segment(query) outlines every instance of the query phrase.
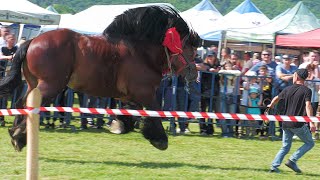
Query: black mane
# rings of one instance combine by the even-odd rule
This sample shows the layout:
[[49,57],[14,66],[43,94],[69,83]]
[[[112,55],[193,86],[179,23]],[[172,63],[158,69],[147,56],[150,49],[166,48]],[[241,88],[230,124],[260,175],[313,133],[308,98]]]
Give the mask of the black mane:
[[[180,34],[182,38],[187,35],[191,35],[190,38],[199,38],[198,36],[194,37],[195,32],[189,28],[189,27],[176,10],[168,6],[164,5],[162,6],[151,6],[141,7],[130,9],[126,11],[122,14],[117,16],[111,24],[104,30],[103,35],[107,37],[113,41],[117,43],[122,39],[143,41],[147,41],[153,43],[161,44],[164,38],[165,33],[168,28],[175,27]],[[193,41],[199,41],[194,39]]]

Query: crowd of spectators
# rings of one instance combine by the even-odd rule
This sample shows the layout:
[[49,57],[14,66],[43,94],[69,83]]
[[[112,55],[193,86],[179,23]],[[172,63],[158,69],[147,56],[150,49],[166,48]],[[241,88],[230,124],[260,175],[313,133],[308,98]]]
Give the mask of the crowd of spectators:
[[[199,61],[199,55],[196,65],[199,72],[199,81],[194,84],[199,90],[200,94],[185,94],[183,84],[178,85],[177,90],[177,110],[184,111],[220,112],[225,113],[259,114],[263,114],[272,98],[278,94],[286,87],[292,85],[292,80],[294,72],[299,68],[304,68],[308,69],[310,73],[306,83],[313,93],[312,100],[315,116],[318,108],[319,74],[319,53],[313,50],[300,61],[297,57],[286,54],[278,55],[273,60],[272,54],[268,49],[261,52],[240,52],[233,51],[229,48],[223,48],[220,55],[221,59],[218,58],[217,47],[211,47],[207,49],[202,62]],[[282,122],[276,122],[252,121],[227,119],[199,119],[200,135],[213,135],[215,127],[221,128],[221,136],[226,138],[231,137],[238,137],[251,138],[256,137],[265,138],[279,136],[281,139],[282,133]],[[188,132],[187,121],[178,119],[179,125],[178,131],[182,134]],[[179,103],[180,99],[189,99],[193,96],[192,109],[185,102]],[[281,115],[283,106],[280,101],[277,109]],[[277,124],[278,126],[279,133],[274,132]],[[314,138],[319,139],[318,133],[316,133]]]

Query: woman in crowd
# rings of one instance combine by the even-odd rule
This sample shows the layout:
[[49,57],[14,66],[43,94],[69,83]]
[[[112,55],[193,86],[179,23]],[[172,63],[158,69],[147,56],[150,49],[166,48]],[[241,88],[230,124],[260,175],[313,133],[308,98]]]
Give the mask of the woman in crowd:
[[[201,111],[204,112],[211,112],[212,110],[215,112],[220,112],[220,104],[219,99],[218,101],[220,87],[219,80],[220,79],[218,73],[220,69],[220,64],[218,59],[216,53],[212,52],[209,52],[203,63],[199,64],[197,67],[198,70],[202,71],[201,80],[201,91],[202,95],[201,100]],[[208,123],[205,123],[205,118],[204,120],[203,118],[199,120],[200,130],[201,135],[212,135],[214,131],[212,119],[208,119]]]

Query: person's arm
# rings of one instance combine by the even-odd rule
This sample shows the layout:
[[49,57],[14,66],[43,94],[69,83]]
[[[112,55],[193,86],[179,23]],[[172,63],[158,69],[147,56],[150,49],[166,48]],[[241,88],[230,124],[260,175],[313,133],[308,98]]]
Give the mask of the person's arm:
[[271,103],[266,107],[274,108],[274,106],[278,103],[280,99],[279,100],[279,96],[275,96],[272,100]]
[[13,55],[7,56],[3,55],[2,51],[0,51],[0,60],[12,60],[13,59]]
[[262,106],[263,100],[263,94],[261,92],[259,99],[258,105],[261,106]]
[[[311,106],[311,101],[306,101],[306,105],[305,109],[306,107],[306,112],[308,117],[312,116],[313,112],[312,105]],[[315,122],[311,122],[309,123],[310,127],[310,131],[313,132],[315,132],[316,128],[315,124],[313,123]]]
[[249,75],[247,73],[250,71],[254,71],[255,72],[259,70],[260,66],[259,64],[261,63],[259,63],[255,65],[250,68],[245,74],[245,75]]
[[243,87],[245,90],[249,90],[249,87],[250,83],[248,82],[243,82]]
[[281,64],[277,66],[276,69],[276,76],[280,79],[284,81],[288,81],[287,82],[291,80],[292,80],[293,76],[293,74],[286,74],[282,73],[281,68],[282,65]]
[[216,68],[212,68],[208,69],[208,71],[213,72],[214,72],[218,73],[221,69],[221,67],[219,66]]
[[248,96],[248,107],[252,107],[251,98],[252,97]]
[[207,71],[208,70],[208,66],[202,63],[197,63],[196,66],[197,70],[200,71]]

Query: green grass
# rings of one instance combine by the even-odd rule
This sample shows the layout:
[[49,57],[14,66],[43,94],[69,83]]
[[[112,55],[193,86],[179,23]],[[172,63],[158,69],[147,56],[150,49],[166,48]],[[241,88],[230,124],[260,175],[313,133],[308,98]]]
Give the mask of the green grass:
[[[319,143],[297,163],[304,172],[304,175],[297,175],[284,165],[280,166],[281,174],[272,174],[268,173],[269,166],[275,155],[281,146],[281,141],[257,140],[247,140],[231,138],[226,139],[218,137],[218,134],[212,137],[203,137],[199,136],[197,124],[191,124],[191,130],[193,133],[182,136],[175,136],[169,135],[169,148],[165,151],[159,151],[149,144],[138,131],[123,135],[118,135],[110,134],[107,129],[100,130],[94,129],[72,133],[70,129],[62,129],[48,130],[41,128],[40,136],[39,159],[39,179],[51,180],[106,179],[182,179],[274,179],[320,179],[319,162]],[[0,179],[25,179],[26,159],[26,148],[20,153],[14,151],[11,145],[7,129],[10,124],[5,127],[0,128],[0,150],[1,154],[0,163]],[[300,141],[294,141],[291,153],[302,144]],[[78,121],[71,122],[78,126]]]

